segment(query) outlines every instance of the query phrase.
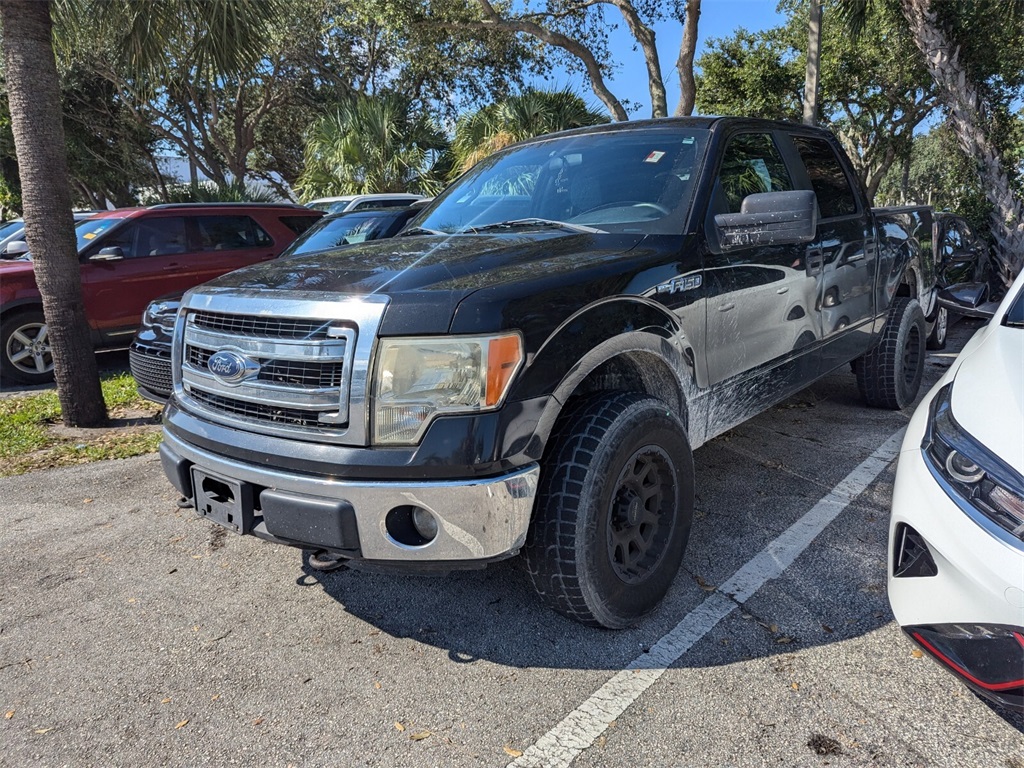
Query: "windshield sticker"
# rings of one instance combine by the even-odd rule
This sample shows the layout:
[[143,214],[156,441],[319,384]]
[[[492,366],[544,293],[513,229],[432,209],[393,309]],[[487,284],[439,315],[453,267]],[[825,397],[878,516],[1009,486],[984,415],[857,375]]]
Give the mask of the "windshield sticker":
[[97,235],[96,233],[88,232],[90,233],[85,233],[83,236],[84,239],[90,240],[96,237]]
[[643,162],[648,163],[657,163],[667,154],[663,151],[652,151],[644,160]]

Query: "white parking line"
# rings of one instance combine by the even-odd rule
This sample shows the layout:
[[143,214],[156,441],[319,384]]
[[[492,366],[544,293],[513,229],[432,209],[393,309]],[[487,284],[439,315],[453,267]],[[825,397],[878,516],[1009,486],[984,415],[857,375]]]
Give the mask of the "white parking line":
[[890,437],[848,475],[809,511],[743,566],[645,653],[614,676],[588,699],[510,764],[518,768],[564,768],[586,749],[677,660],[718,623],[749,598],[768,581],[778,577],[847,506],[872,483],[897,455],[904,432],[903,428]]

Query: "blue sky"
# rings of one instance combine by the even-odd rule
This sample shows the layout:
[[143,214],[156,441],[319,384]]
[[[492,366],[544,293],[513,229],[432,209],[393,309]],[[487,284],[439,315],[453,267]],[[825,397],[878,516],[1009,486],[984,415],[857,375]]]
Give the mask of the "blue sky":
[[[751,31],[766,29],[783,23],[785,18],[776,11],[777,0],[703,0],[698,29],[697,58],[702,53],[708,40],[730,36],[741,27]],[[620,99],[627,99],[641,107],[630,111],[633,117],[650,117],[650,105],[645,64],[641,51],[632,49],[635,44],[615,8],[607,8],[606,17],[620,22],[609,34],[610,49],[619,66],[609,83],[610,90]],[[682,34],[682,26],[674,21],[657,24],[655,30],[670,112],[674,109],[679,97],[678,80],[674,69]],[[595,107],[603,111],[603,107],[592,92],[584,75],[556,70],[548,83],[537,83],[544,87],[569,85]]]

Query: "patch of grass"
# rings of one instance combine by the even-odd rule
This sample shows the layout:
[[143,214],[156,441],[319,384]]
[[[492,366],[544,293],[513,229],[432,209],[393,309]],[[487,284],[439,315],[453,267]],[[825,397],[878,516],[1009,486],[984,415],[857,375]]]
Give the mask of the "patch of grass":
[[101,381],[102,391],[111,419],[129,419],[129,425],[92,429],[66,430],[61,427],[60,405],[55,390],[0,399],[0,476],[20,474],[37,469],[115,458],[125,458],[156,450],[160,439],[156,417],[160,411],[160,406],[143,399],[137,394],[134,381],[129,373],[106,375]]

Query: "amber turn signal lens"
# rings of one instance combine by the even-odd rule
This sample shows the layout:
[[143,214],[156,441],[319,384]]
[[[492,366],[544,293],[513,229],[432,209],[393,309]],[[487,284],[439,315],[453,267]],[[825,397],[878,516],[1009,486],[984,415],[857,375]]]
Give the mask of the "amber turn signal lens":
[[485,402],[486,406],[494,406],[501,400],[510,381],[517,369],[522,359],[522,343],[520,337],[516,334],[491,339],[488,346],[487,379]]

